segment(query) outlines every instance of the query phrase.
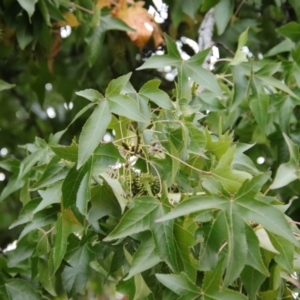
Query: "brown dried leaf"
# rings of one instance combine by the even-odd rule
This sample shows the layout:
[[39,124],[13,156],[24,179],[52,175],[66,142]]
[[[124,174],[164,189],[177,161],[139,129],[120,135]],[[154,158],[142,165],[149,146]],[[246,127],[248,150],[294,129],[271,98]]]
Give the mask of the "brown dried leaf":
[[158,25],[154,21],[152,17],[144,7],[143,7],[145,3],[142,1],[133,2],[133,4],[129,8],[126,0],[120,0],[118,4],[112,12],[112,15],[124,21],[124,22],[135,30],[134,32],[127,32],[127,34],[133,43],[142,49],[144,47],[152,36],[153,34],[154,42],[155,46],[157,47],[162,44],[165,44],[162,37]]

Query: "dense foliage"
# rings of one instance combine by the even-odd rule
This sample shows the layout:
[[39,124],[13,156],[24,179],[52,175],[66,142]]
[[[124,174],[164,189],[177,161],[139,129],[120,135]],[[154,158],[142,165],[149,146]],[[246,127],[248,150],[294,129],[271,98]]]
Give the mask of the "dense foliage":
[[[0,299],[102,299],[120,293],[124,299],[249,299],[253,300],[296,299],[300,288],[298,277],[300,270],[299,218],[300,72],[300,4],[296,1],[235,1],[231,0],[165,1],[168,6],[168,18],[159,26],[147,11],[152,1],[139,2],[129,1],[1,0],[0,5],[0,103],[1,175],[6,176],[0,197],[0,245],[2,249],[17,238],[16,249],[0,253]],[[209,69],[204,66],[212,52],[210,48],[198,52],[188,45],[184,36],[197,41],[198,29],[210,11],[215,21],[213,40],[220,52],[220,57]],[[138,25],[146,22],[153,29],[146,31]],[[63,40],[64,30],[72,33]],[[167,79],[170,74],[176,77],[175,81]],[[162,14],[164,6],[155,13]]]

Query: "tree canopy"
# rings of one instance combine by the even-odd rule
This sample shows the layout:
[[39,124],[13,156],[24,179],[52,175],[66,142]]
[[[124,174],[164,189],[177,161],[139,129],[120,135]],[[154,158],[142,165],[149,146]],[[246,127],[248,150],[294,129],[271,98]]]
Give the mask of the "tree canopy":
[[126,299],[225,299],[250,300],[298,299],[300,263],[299,225],[300,65],[300,3],[296,0],[237,1],[231,0],[140,1],[128,0],[0,0],[0,212],[0,298],[6,300],[27,299],[98,299],[111,296]]

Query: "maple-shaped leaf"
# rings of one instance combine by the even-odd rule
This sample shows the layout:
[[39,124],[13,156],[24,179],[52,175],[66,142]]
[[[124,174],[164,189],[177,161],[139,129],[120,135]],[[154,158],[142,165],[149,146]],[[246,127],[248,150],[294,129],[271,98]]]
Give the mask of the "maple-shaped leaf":
[[[227,244],[227,255],[225,263],[226,267],[226,272],[223,285],[226,286],[232,283],[240,274],[247,263],[251,264],[260,271],[266,274],[266,269],[262,266],[261,256],[257,257],[257,261],[253,261],[249,255],[248,248],[256,251],[258,255],[260,253],[251,246],[247,244],[251,242],[251,232],[246,235],[245,226],[252,222],[260,224],[268,231],[286,240],[290,243],[299,247],[298,242],[295,238],[288,222],[285,217],[284,213],[275,207],[269,202],[264,202],[256,198],[262,187],[270,177],[269,173],[254,176],[251,180],[246,180],[235,195],[221,197],[217,195],[207,196],[196,196],[186,200],[181,203],[173,210],[164,217],[157,221],[165,221],[177,218],[191,213],[195,214],[199,211],[221,209],[223,216],[221,220],[222,235]],[[220,233],[216,230],[211,230],[209,238],[213,241],[218,241],[220,245]],[[290,266],[290,256],[286,257],[282,254],[279,259],[282,265]],[[256,244],[258,239],[255,239]]]
[[152,232],[156,247],[156,248],[161,259],[165,261],[173,272],[177,272],[178,268],[176,259],[176,255],[173,232],[173,220],[159,223],[154,222],[156,219],[161,218],[167,214],[170,210],[168,206],[162,203],[154,197],[145,196],[143,197],[135,198],[133,207],[125,213],[120,222],[115,228],[103,241],[108,241],[125,237],[148,230]]

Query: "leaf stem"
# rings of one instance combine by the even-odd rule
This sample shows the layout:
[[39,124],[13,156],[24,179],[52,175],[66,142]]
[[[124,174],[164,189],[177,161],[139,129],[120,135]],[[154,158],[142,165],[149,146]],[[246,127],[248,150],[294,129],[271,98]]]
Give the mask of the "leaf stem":
[[264,195],[265,195],[270,191],[271,187],[271,185],[270,185],[263,194]]
[[224,62],[231,62],[232,60],[233,59],[225,58],[220,58],[222,59],[218,59],[215,63],[226,61]]
[[167,155],[183,164],[194,170],[204,174],[207,175],[211,175],[212,173],[208,171],[201,170],[197,168],[196,168],[182,160],[175,156],[167,152],[162,149],[160,149],[161,152]]
[[76,8],[85,12],[92,15],[94,14],[94,12],[79,5],[73,2],[71,2],[71,5]]
[[232,24],[234,20],[237,16],[237,15],[241,9],[242,7],[246,2],[246,0],[243,0],[239,5],[234,13],[234,18],[232,18],[231,24]]
[[233,87],[234,85],[231,81],[224,77],[219,75],[219,76],[216,77],[224,81],[229,84],[229,85]]

